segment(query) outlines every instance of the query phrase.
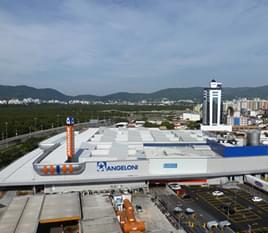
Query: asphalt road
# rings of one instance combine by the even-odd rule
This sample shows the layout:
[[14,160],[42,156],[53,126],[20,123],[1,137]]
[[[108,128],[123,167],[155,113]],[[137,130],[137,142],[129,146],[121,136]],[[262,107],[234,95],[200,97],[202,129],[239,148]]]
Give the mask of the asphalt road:
[[[49,129],[37,131],[34,131],[30,133],[26,134],[19,135],[14,137],[12,137],[2,140],[0,140],[0,146],[5,144],[10,143],[21,140],[31,137],[35,137],[44,135],[52,133],[59,133],[65,131],[65,126],[60,126],[62,127],[57,127]],[[83,123],[75,124],[76,129],[77,128],[84,127],[93,127],[108,126],[104,123],[105,124],[90,124],[89,122],[85,122]]]

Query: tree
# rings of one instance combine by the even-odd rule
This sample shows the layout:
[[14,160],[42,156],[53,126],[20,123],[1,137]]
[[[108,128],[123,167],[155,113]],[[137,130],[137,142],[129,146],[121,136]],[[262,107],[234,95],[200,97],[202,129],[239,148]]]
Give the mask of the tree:
[[174,125],[168,121],[163,121],[161,125],[162,126],[166,127],[166,129],[174,129]]
[[188,121],[186,125],[187,125],[187,128],[192,130],[196,129],[200,129],[200,122],[198,121]]

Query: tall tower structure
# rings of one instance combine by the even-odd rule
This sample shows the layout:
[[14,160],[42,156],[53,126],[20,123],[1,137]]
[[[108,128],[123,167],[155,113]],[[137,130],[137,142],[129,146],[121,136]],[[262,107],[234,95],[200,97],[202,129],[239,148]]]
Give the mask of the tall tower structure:
[[223,107],[222,102],[222,83],[218,82],[213,79],[210,83],[210,87],[204,89],[203,96],[203,125],[214,126],[218,126],[223,123],[222,122],[222,111]]
[[75,154],[75,150],[74,135],[74,118],[70,116],[66,118],[66,136],[67,154],[67,160],[68,162],[72,162],[74,154]]

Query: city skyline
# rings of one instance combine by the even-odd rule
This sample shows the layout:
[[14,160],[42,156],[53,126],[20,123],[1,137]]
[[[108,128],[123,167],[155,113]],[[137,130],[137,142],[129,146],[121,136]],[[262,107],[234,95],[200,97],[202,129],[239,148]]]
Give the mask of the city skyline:
[[223,81],[225,87],[250,86],[259,86],[267,84],[267,76],[266,61],[268,53],[266,42],[268,38],[267,28],[268,14],[268,4],[264,1],[223,1],[219,2],[205,1],[200,2],[195,1],[129,1],[68,1],[0,1],[0,25],[2,29],[0,33],[0,83],[4,85],[26,85],[40,88],[47,87],[54,88],[69,95],[82,94],[90,94],[103,95],[121,91],[134,92],[150,92],[170,87],[205,86],[212,78]]

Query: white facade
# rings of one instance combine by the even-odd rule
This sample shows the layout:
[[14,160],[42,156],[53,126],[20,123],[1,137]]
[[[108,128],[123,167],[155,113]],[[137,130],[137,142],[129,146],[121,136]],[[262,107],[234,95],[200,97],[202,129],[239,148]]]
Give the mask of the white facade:
[[206,125],[201,125],[201,130],[204,131],[222,131],[231,132],[232,130],[232,126],[230,125],[218,125],[214,126]]
[[209,89],[210,106],[209,115],[210,113],[209,124],[210,126],[215,125],[220,125],[221,121],[221,95],[222,91],[220,90],[212,90],[214,89],[210,90]]
[[183,120],[196,121],[200,121],[200,114],[196,113],[183,113],[183,117],[182,115]]
[[[39,148],[27,154],[0,171],[0,187],[22,185],[31,185],[46,184],[50,185],[65,184],[94,184],[152,180],[165,179],[194,178],[201,178],[239,174],[261,173],[268,172],[268,156],[225,158],[211,149],[206,142],[208,137],[200,131],[196,130],[160,130],[156,128],[91,128],[78,134],[75,139],[77,147],[76,152],[79,157],[79,162],[72,163],[74,171],[77,171],[75,166],[85,166],[75,174],[65,173],[57,173],[57,169],[53,172],[49,171],[45,173],[43,168],[47,165],[50,171],[53,166],[71,165],[66,162],[66,139],[64,134],[60,134],[44,141],[40,144],[43,149]],[[57,146],[44,157],[43,156],[46,147],[53,145]],[[41,161],[37,159],[43,157]]]

